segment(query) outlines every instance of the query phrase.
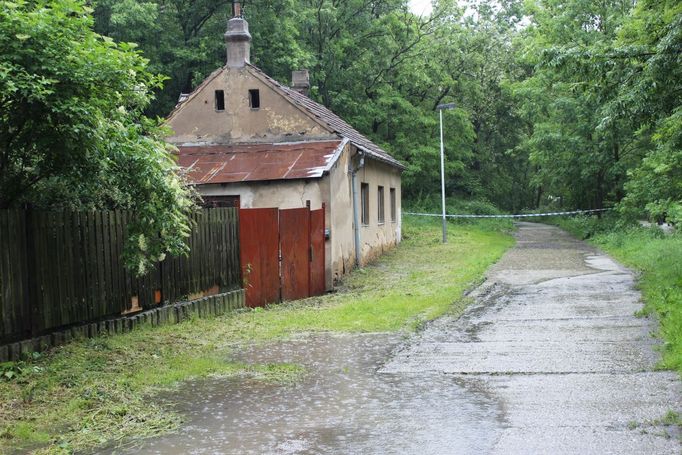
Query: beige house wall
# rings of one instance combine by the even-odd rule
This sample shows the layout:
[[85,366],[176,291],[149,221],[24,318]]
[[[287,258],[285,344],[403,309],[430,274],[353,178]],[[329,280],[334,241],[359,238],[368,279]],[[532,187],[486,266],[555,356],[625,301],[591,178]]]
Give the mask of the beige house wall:
[[[226,68],[219,70],[215,73],[172,113],[166,122],[175,132],[167,141],[177,144],[197,143],[218,144],[250,142],[274,142],[329,138],[338,138],[303,112],[270,86],[266,84],[249,68]],[[249,92],[252,88],[259,90],[260,100],[260,109],[251,109],[249,102]],[[222,112],[215,109],[215,90],[223,90],[225,97],[225,108]]]
[[196,187],[201,196],[218,196],[222,195],[239,196],[241,208],[278,208],[285,209],[306,207],[306,201],[310,201],[311,209],[315,210],[321,208],[323,202],[327,203],[326,197],[329,192],[325,189],[329,186],[324,180],[314,179],[316,180],[292,180],[266,181],[239,183],[200,185]]
[[329,280],[333,283],[338,281],[343,275],[352,269],[355,261],[353,222],[353,206],[350,169],[351,151],[354,147],[348,146],[341,155],[330,171],[329,180],[329,189],[330,211],[329,218],[332,228],[330,241],[331,259]]
[[[360,264],[365,265],[375,259],[383,252],[395,246],[401,240],[401,178],[400,171],[394,167],[366,157],[363,166],[357,171],[356,178],[358,205],[358,218],[360,222],[360,245],[361,257]],[[341,251],[339,256],[351,258],[351,266],[355,256],[353,221],[353,216],[351,212],[350,223],[351,227],[349,239],[344,238],[339,246]],[[369,187],[369,221],[367,225],[362,224],[361,207],[361,183],[367,183]],[[379,224],[378,207],[378,186],[384,186],[384,222]],[[390,188],[396,189],[396,221],[391,221]],[[352,198],[352,193],[350,173],[348,172],[348,189]],[[357,157],[354,161],[357,167],[358,161]]]
[[[358,202],[358,218],[361,219],[361,183],[369,184],[370,205],[369,210],[369,224],[360,226],[361,265],[365,265],[383,252],[400,242],[401,234],[401,186],[400,173],[396,168],[371,159],[365,158],[363,167],[356,173],[356,179]],[[357,151],[353,146],[352,151],[342,154],[330,173],[330,212],[332,230],[331,241],[331,270],[335,282],[352,269],[355,263],[355,242],[351,166],[351,159],[354,166],[358,166]],[[384,186],[385,221],[380,225],[378,221],[378,186]],[[391,221],[390,202],[390,188],[396,189],[396,221]]]

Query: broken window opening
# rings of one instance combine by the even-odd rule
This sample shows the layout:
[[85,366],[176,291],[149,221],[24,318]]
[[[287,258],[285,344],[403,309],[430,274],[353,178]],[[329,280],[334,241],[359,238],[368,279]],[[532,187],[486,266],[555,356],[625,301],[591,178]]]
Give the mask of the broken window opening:
[[215,90],[215,110],[218,111],[224,111],[225,109],[225,102],[224,91],[222,90]]
[[249,103],[251,108],[254,109],[259,109],[260,107],[260,99],[259,90],[257,89],[250,89],[249,92]]

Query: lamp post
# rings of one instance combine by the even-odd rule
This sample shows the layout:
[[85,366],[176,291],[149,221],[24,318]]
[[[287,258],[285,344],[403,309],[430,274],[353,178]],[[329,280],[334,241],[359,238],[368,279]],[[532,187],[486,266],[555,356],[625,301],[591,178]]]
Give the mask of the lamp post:
[[440,123],[440,154],[441,176],[441,185],[442,207],[442,232],[443,236],[442,243],[447,243],[447,228],[445,198],[445,183],[444,160],[444,152],[443,129],[443,110],[451,110],[455,108],[455,103],[447,103],[445,104],[440,104],[435,108],[439,111]]

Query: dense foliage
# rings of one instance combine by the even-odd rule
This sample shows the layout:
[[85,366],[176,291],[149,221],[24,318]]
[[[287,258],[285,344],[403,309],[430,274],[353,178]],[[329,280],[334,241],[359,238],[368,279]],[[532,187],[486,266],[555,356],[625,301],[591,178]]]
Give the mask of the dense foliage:
[[182,253],[189,226],[186,214],[193,204],[188,191],[179,176],[158,122],[146,118],[142,113],[152,99],[152,90],[161,86],[163,78],[148,71],[147,62],[129,43],[116,44],[112,39],[93,33],[91,11],[80,2],[71,0],[18,1],[0,1],[0,208],[20,207],[90,209],[94,208],[129,209],[136,214],[129,227],[128,255],[131,265],[141,272],[167,252]]
[[[682,62],[682,4],[672,0],[606,0],[597,4],[586,0],[528,0],[436,1],[431,15],[420,17],[411,13],[405,0],[249,0],[242,3],[253,35],[252,61],[280,81],[288,83],[291,69],[311,69],[312,94],[408,165],[402,181],[406,198],[426,202],[439,190],[437,104],[454,101],[458,108],[444,113],[446,148],[446,183],[449,195],[482,200],[509,212],[540,207],[595,208],[617,204],[623,216],[682,222]],[[231,8],[228,0],[97,0],[91,10],[79,0],[19,0],[0,3],[0,207],[17,207],[128,208],[142,214],[131,229],[133,236],[131,255],[142,269],[165,252],[181,253],[191,201],[162,140],[163,132],[151,117],[167,115],[181,92],[188,92],[225,60],[223,34]]]
[[[407,198],[422,199],[438,191],[438,125],[436,104],[454,101],[459,108],[445,114],[448,193],[487,200],[505,210],[519,210],[552,204],[570,208],[597,208],[619,204],[623,214],[678,221],[682,219],[682,132],[680,54],[682,34],[682,6],[676,0],[622,0],[608,0],[597,3],[585,0],[435,1],[432,14],[420,18],[409,11],[406,0],[273,0],[250,0],[242,3],[253,35],[252,61],[285,84],[292,69],[310,68],[315,99],[327,105],[407,164],[403,185]],[[163,116],[172,108],[180,92],[187,92],[224,61],[223,31],[230,14],[230,2],[223,0],[98,0],[95,11],[97,30],[118,40],[139,42],[155,71],[171,76],[148,111]]]
[[547,194],[563,197],[569,205],[596,207],[618,203],[623,213],[634,217],[646,215],[657,220],[681,221],[682,181],[681,167],[682,161],[682,120],[680,116],[682,31],[682,4],[675,1],[641,0],[633,7],[632,0],[611,0],[598,3],[580,0],[565,2],[545,0],[536,3],[529,12],[533,24],[522,34],[526,48],[524,56],[534,67],[533,74],[515,86],[526,119],[533,126],[532,132],[521,142],[533,164],[538,167],[533,182]]

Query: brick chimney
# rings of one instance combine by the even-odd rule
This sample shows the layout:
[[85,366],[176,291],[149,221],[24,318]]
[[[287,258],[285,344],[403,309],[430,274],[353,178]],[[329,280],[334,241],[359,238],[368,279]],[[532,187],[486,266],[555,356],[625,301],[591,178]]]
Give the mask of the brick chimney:
[[308,96],[310,87],[309,72],[306,68],[305,70],[292,71],[292,83],[291,88],[296,91],[304,95]]
[[227,30],[224,36],[227,49],[227,67],[239,68],[244,67],[246,63],[250,63],[250,50],[251,36],[248,29],[248,22],[242,17],[241,6],[241,2],[232,0],[232,9],[233,17],[227,22]]

